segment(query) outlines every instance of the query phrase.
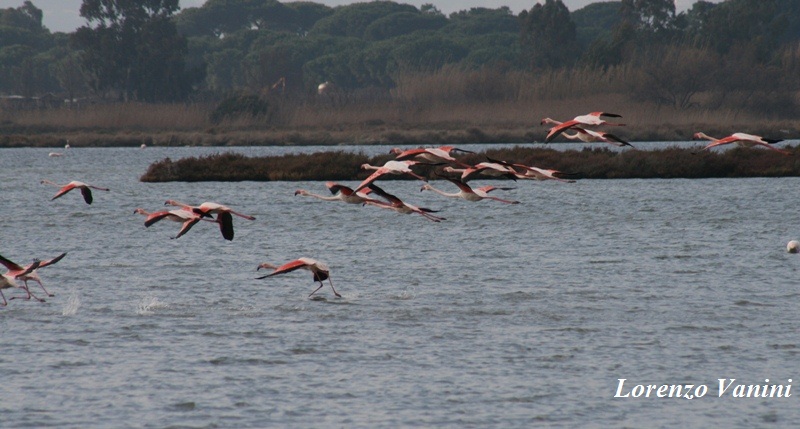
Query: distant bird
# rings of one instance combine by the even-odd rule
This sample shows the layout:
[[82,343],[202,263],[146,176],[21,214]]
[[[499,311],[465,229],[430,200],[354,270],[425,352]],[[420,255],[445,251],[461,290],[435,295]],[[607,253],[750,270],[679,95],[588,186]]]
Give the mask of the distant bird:
[[701,139],[710,140],[711,142],[700,151],[705,150],[721,145],[733,143],[739,143],[747,146],[760,145],[783,154],[786,155],[790,155],[790,152],[773,147],[771,144],[783,141],[782,139],[775,139],[765,138],[760,136],[743,133],[735,133],[723,138],[719,139],[709,136],[702,132],[698,132],[693,135],[693,139]]
[[257,277],[257,279],[262,279],[273,276],[286,273],[300,269],[304,269],[312,272],[314,281],[319,282],[320,286],[308,295],[311,296],[324,286],[323,281],[327,279],[335,296],[342,297],[339,293],[335,291],[330,275],[330,269],[326,264],[311,258],[301,257],[301,258],[288,262],[280,266],[276,266],[266,262],[258,265],[257,270],[262,268],[273,269],[273,272],[265,276]]
[[[205,219],[201,215],[182,208],[181,209],[158,211],[150,213],[141,208],[137,208],[133,213],[140,214],[147,216],[143,225],[148,228],[155,223],[163,219],[182,223],[182,226],[177,235],[171,238],[176,239],[188,232],[193,226],[201,220],[211,222],[220,223],[217,220]],[[222,227],[220,224],[220,228],[222,231]]]
[[192,206],[173,200],[166,200],[165,205],[177,206],[205,217],[212,217],[213,214],[217,214],[217,221],[219,222],[223,237],[227,240],[232,240],[234,236],[234,231],[232,218],[232,214],[250,220],[255,220],[255,217],[237,212],[226,206],[213,202],[205,202],[197,206]]
[[344,185],[328,181],[326,185],[332,195],[330,196],[326,196],[315,194],[303,189],[296,190],[294,195],[308,196],[327,201],[342,201],[349,204],[363,204],[369,201],[377,201],[370,198],[363,191],[355,192],[350,188]]
[[438,211],[420,207],[405,203],[397,197],[386,192],[375,184],[368,184],[369,188],[378,195],[386,199],[388,202],[377,201],[366,203],[378,207],[393,210],[402,214],[407,214],[416,213],[421,215],[427,219],[435,222],[439,222],[447,219],[430,214]]
[[60,185],[48,180],[42,180],[41,183],[60,187],[59,192],[50,199],[53,200],[58,198],[76,188],[80,190],[84,200],[87,204],[91,204],[93,200],[91,189],[106,191],[110,189],[87,184],[79,181],[72,181],[65,185]]
[[517,172],[512,168],[496,162],[482,162],[467,168],[462,168],[444,167],[443,172],[461,174],[461,181],[465,183],[480,174],[493,177],[505,177],[513,180],[517,180]]
[[50,157],[63,157],[64,155],[64,153],[58,152],[51,152],[47,155]]
[[[28,289],[28,281],[36,281],[47,296],[52,297],[55,295],[47,291],[43,285],[37,271],[39,269],[56,263],[66,256],[66,252],[52,259],[43,261],[36,260],[37,267],[30,271],[27,270],[34,264],[30,264],[24,267],[11,261],[4,257],[0,256],[0,264],[4,265],[8,270],[7,274],[16,276],[18,279],[23,281],[26,289]],[[16,273],[29,271],[23,275],[18,275]]]
[[[630,143],[620,138],[613,134],[609,133],[585,129],[578,126],[573,126],[570,129],[576,132],[574,134],[562,133],[565,138],[572,140],[579,140],[587,143],[598,142],[605,142],[617,146],[625,146],[634,147]],[[563,123],[550,118],[545,118],[540,122],[543,124],[559,125]]]
[[[33,263],[22,270],[10,269],[5,273],[0,276],[0,298],[2,298],[2,306],[6,306],[8,302],[2,292],[3,289],[18,288],[25,290],[27,293],[27,297],[21,299],[29,299],[32,297],[41,302],[45,301],[30,293],[28,287],[19,285],[15,280],[22,277],[37,269],[41,261],[35,261]],[[12,297],[12,300],[19,297]]]
[[514,188],[499,188],[492,186],[486,186],[478,188],[472,188],[468,185],[458,180],[444,177],[445,179],[453,183],[459,188],[459,192],[455,193],[448,193],[435,188],[429,184],[424,184],[420,190],[429,190],[446,197],[459,198],[469,201],[476,202],[486,199],[490,199],[509,204],[519,204],[519,201],[511,201],[488,195],[489,192],[499,189],[504,190],[509,190]]
[[332,82],[328,81],[326,81],[318,85],[317,92],[318,90],[318,95],[328,95],[332,94],[335,90],[335,86]]
[[800,252],[800,241],[794,240],[792,240],[787,243],[787,252],[790,253],[798,253],[799,250]]
[[474,152],[461,149],[451,146],[443,146],[436,148],[421,148],[404,150],[397,148],[390,149],[390,153],[395,154],[398,161],[407,160],[411,160],[424,161],[432,163],[439,163],[443,162],[452,163],[464,167],[469,167],[469,166],[451,156],[452,152],[474,153]]
[[367,163],[361,165],[361,170],[375,170],[375,172],[368,177],[357,186],[354,190],[355,193],[366,187],[374,181],[384,175],[388,174],[397,175],[406,174],[423,181],[427,182],[427,179],[413,172],[410,167],[419,164],[419,162],[406,160],[404,161],[397,161],[391,160],[386,162],[383,166],[373,166]]
[[[613,117],[618,118],[622,115],[604,112],[593,112],[585,115],[578,116],[573,119],[554,126],[549,131],[545,140],[545,142],[549,142],[568,129],[575,126],[595,126],[604,125],[623,126],[626,124],[614,123],[610,123],[601,118],[606,117]],[[546,118],[541,123],[545,125],[545,120],[550,118]]]

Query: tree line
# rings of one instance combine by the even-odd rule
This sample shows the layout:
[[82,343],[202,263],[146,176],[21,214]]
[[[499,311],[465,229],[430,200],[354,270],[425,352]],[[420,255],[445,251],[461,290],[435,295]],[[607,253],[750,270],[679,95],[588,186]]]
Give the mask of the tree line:
[[589,70],[592,76],[614,76],[613,70],[627,69],[625,90],[630,96],[679,109],[736,102],[786,115],[800,113],[800,2],[793,0],[727,0],[717,4],[698,0],[688,11],[677,14],[673,0],[629,0],[596,2],[571,13],[561,0],[543,0],[515,16],[508,7],[468,9],[446,15],[430,4],[418,7],[390,1],[377,1],[333,7],[306,1],[283,3],[273,0],[207,0],[202,7],[179,9],[178,0],[121,1],[111,0],[84,0],[80,12],[86,23],[72,33],[52,33],[42,25],[43,13],[29,0],[16,8],[0,9],[0,94],[32,97],[54,92],[70,100],[83,97],[144,102],[169,102],[222,99],[236,92],[261,96],[305,97],[314,93],[319,82],[332,81],[340,91],[389,97],[403,77],[446,70],[542,73],[557,71]]

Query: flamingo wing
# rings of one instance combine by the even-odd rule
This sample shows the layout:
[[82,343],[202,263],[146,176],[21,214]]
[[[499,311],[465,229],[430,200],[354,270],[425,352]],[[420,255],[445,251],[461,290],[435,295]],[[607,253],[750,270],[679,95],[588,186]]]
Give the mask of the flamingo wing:
[[39,267],[40,268],[57,263],[58,262],[65,257],[67,253],[65,252],[60,255],[52,259],[40,262]]
[[188,219],[183,223],[181,228],[177,235],[172,238],[176,239],[180,237],[190,230],[193,226],[201,220],[201,217],[195,217]]
[[160,211],[154,212],[149,214],[146,218],[144,224],[145,227],[149,227],[155,223],[163,219],[171,214],[170,211]]
[[572,127],[580,123],[575,120],[571,120],[562,123],[551,128],[548,133],[545,139],[546,143],[551,141],[560,134]]
[[220,230],[223,238],[229,241],[233,240],[234,236],[234,232],[232,216],[229,212],[220,212],[217,216],[217,222],[219,222]]
[[59,198],[70,191],[76,187],[71,183],[64,186],[59,190],[57,194],[52,197],[51,200],[53,200]]
[[0,255],[0,264],[4,265],[9,271],[23,271],[24,269],[23,267],[15,263]]
[[271,273],[265,276],[257,277],[257,279],[261,279],[269,277],[276,275],[287,273],[298,269],[303,268],[309,265],[307,262],[300,259],[298,259],[286,263],[278,267]]
[[80,190],[84,200],[87,204],[92,204],[93,198],[91,190],[87,187],[81,187]]

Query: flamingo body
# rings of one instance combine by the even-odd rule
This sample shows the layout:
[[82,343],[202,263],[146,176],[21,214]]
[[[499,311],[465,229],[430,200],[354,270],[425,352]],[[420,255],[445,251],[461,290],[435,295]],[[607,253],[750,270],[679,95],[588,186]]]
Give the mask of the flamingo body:
[[368,170],[374,170],[374,172],[358,185],[354,190],[355,193],[366,187],[379,178],[384,175],[390,174],[395,175],[407,174],[423,181],[427,182],[427,179],[413,172],[410,167],[419,163],[411,160],[399,161],[389,160],[382,166],[378,167],[367,164],[362,164],[361,169]]
[[777,143],[783,141],[780,139],[773,139],[745,133],[735,133],[719,139],[709,136],[702,132],[698,132],[693,135],[693,139],[703,139],[712,141],[700,150],[707,150],[713,147],[734,143],[738,143],[748,145],[759,145],[789,156],[791,154],[787,151],[776,148],[772,146],[773,143]]
[[[605,112],[591,112],[589,114],[578,116],[573,119],[556,125],[550,129],[546,137],[545,142],[549,142],[568,129],[577,126],[595,126],[604,125],[623,126],[626,124],[614,123],[610,123],[601,118],[608,117],[621,117],[621,115]],[[542,124],[549,123],[546,121],[550,118],[545,118],[542,122]]]

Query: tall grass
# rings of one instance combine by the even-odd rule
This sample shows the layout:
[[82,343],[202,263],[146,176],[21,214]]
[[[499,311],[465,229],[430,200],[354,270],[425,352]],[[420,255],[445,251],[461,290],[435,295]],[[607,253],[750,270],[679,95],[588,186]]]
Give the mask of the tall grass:
[[543,117],[565,120],[592,111],[603,111],[621,114],[627,126],[613,131],[630,141],[687,140],[696,131],[722,135],[737,131],[775,136],[777,130],[786,130],[778,137],[789,138],[800,136],[800,118],[782,118],[766,110],[746,110],[731,96],[723,97],[713,92],[700,92],[694,97],[700,102],[687,109],[679,109],[643,100],[633,95],[631,79],[642,79],[642,74],[628,66],[559,70],[535,73],[498,69],[464,70],[451,65],[430,73],[405,72],[396,77],[397,86],[388,92],[341,93],[331,98],[319,98],[301,94],[288,94],[285,98],[267,100],[274,105],[275,114],[267,116],[240,116],[215,124],[209,119],[215,105],[211,103],[171,104],[147,104],[125,103],[45,110],[16,110],[0,107],[0,145],[57,145],[66,137],[74,145],[137,145],[141,143],[188,145],[387,143],[429,144],[476,142],[523,142],[543,140],[547,130],[538,124]]

